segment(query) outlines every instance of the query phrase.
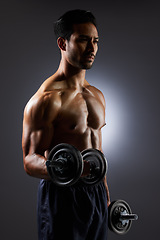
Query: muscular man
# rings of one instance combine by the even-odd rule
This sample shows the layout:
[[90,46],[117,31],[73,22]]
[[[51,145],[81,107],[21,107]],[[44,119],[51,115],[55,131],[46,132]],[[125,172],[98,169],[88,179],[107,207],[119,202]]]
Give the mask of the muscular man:
[[[61,53],[61,60],[57,72],[46,80],[27,104],[24,111],[23,132],[23,137],[22,141],[24,164],[25,171],[31,176],[41,178],[38,193],[38,228],[39,240],[60,240],[64,239],[75,240],[107,240],[107,207],[110,203],[109,193],[106,178],[96,186],[86,186],[85,184],[79,183],[69,187],[59,187],[53,184],[48,174],[46,166],[46,162],[48,154],[53,147],[60,143],[67,143],[73,145],[81,151],[90,148],[95,148],[102,151],[102,145],[101,130],[105,123],[105,101],[103,95],[99,90],[88,83],[85,78],[86,69],[90,69],[94,61],[98,48],[98,42],[99,38],[95,19],[91,12],[80,10],[74,10],[66,13],[56,22],[54,28],[57,39],[57,43]],[[85,163],[83,175],[88,172],[88,165]]]

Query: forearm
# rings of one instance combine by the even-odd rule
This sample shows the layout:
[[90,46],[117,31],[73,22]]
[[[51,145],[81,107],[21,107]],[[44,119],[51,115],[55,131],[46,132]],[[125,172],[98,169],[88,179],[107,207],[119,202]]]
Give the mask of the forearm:
[[24,157],[24,168],[28,175],[38,178],[49,180],[50,178],[47,171],[46,162],[46,158],[40,155],[36,154],[31,154],[33,155],[28,155]]
[[110,195],[108,186],[107,181],[106,175],[104,179],[104,184],[106,189],[107,197],[107,201],[109,207],[110,201]]

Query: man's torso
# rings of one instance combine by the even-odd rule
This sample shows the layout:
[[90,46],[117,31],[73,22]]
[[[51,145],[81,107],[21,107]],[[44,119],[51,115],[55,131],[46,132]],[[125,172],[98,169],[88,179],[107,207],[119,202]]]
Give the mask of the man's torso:
[[53,83],[51,88],[48,83],[47,86],[42,86],[32,99],[36,99],[49,97],[49,106],[47,110],[47,116],[54,116],[53,125],[53,136],[49,150],[59,143],[68,143],[73,145],[81,151],[85,149],[92,148],[96,148],[101,150],[101,129],[105,124],[105,104],[103,96],[101,92],[97,89],[89,84],[82,88],[81,89],[64,87],[63,81],[58,83]]

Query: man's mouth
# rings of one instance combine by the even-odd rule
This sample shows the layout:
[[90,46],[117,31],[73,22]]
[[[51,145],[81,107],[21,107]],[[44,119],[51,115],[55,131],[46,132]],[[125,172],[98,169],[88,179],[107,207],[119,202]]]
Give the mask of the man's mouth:
[[95,55],[91,53],[92,54],[88,54],[84,57],[87,57],[85,58],[91,61],[93,61],[95,59]]

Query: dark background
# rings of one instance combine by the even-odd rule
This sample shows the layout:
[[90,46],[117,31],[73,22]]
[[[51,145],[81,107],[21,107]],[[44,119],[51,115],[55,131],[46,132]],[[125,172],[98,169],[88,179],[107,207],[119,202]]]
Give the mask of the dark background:
[[160,42],[160,26],[159,5],[152,1],[85,1],[75,1],[25,0],[21,1],[1,0],[0,7],[0,25],[1,71],[0,75],[1,81],[0,107],[1,111],[1,138],[0,209],[1,222],[0,227],[0,239],[5,240],[13,239],[20,240],[37,240],[36,209],[36,201],[38,180],[26,175],[23,169],[21,142],[23,110],[27,102],[46,78],[53,74],[58,66],[60,57],[53,31],[53,22],[66,11],[77,8],[91,10],[97,18],[99,26],[100,43],[97,58],[92,69],[88,71],[86,77],[90,84],[96,86],[104,93],[107,105],[106,114],[107,124],[103,130],[103,149],[109,163],[108,180],[112,200],[119,199],[125,199],[130,205],[133,211],[139,215],[139,220],[133,223],[131,230],[127,235],[119,236],[109,232],[109,240],[125,239],[129,240],[142,239],[156,239],[159,234],[159,202],[160,198],[159,187],[160,178],[159,173],[160,164],[159,143],[160,137],[159,124],[160,120],[159,99],[159,82],[160,72],[159,68]]

